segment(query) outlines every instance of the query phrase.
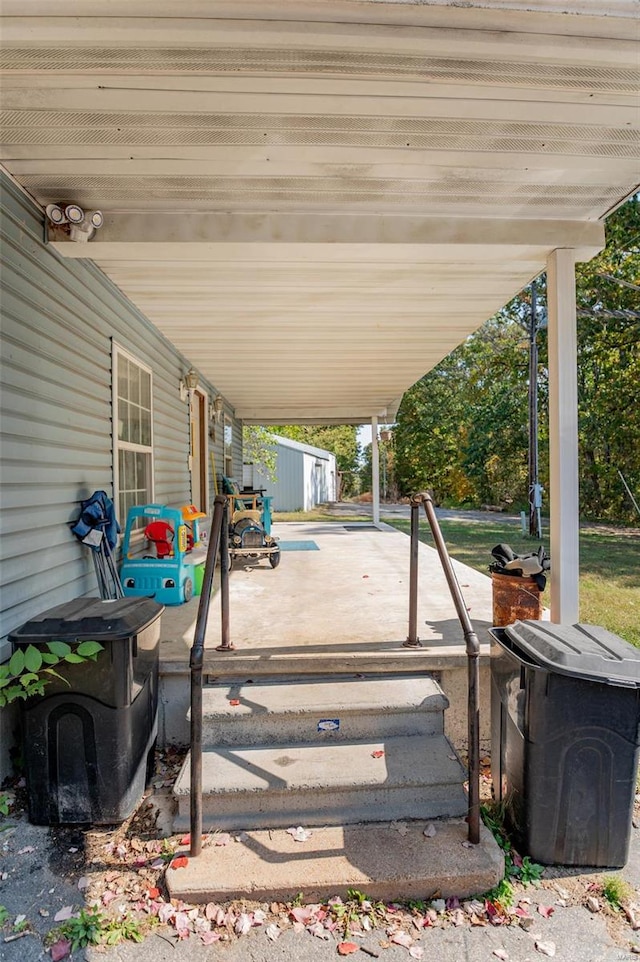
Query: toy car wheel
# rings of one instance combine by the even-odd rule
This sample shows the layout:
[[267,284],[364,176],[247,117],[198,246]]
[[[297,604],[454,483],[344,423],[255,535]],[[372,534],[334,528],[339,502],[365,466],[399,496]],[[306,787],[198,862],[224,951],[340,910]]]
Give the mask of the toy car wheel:
[[269,560],[272,568],[276,568],[279,565],[281,556],[280,550],[279,550],[269,555]]
[[192,598],[193,594],[193,582],[188,576],[185,580],[183,585],[184,601],[187,602]]

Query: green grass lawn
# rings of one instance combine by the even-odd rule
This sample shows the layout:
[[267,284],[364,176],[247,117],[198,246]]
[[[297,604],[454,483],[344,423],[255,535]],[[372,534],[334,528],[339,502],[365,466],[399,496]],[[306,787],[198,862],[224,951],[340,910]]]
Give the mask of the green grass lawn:
[[[580,530],[580,621],[603,626],[640,648],[640,536],[620,530],[594,527]],[[537,548],[538,542],[523,535],[519,527],[509,522],[443,521],[441,525],[442,532],[452,557],[488,575],[488,566],[491,561],[491,548],[501,542],[509,544],[517,554],[525,554]],[[420,519],[420,540],[432,545],[430,530],[425,518]],[[390,524],[408,534],[410,526],[408,519],[384,518]],[[542,543],[549,549],[549,529],[543,529]],[[549,584],[543,596],[543,603],[549,606]]]
[[329,522],[343,524],[357,522],[371,522],[371,517],[363,515],[343,516],[326,512],[319,508],[318,509],[309,511],[275,512],[273,515],[273,521],[278,523],[285,522]]

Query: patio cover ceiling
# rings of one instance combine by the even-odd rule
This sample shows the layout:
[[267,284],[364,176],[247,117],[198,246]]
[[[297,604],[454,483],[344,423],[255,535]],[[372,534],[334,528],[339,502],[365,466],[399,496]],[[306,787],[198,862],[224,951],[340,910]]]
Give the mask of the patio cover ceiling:
[[603,245],[602,218],[638,186],[639,63],[637,0],[425,0],[419,4],[402,0],[181,0],[3,0],[3,64],[2,165],[41,204],[70,201],[105,212],[105,225],[87,246],[51,230],[49,238],[63,257],[90,257],[233,405],[239,418],[260,423],[392,420],[403,392],[544,269],[550,251],[568,246],[587,259]]

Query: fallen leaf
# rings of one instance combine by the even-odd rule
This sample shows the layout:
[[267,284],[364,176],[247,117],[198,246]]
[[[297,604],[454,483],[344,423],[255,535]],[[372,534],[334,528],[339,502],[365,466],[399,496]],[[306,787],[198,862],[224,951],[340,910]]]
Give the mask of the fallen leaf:
[[239,935],[246,935],[252,927],[252,923],[251,916],[247,913],[241,913],[238,918],[235,925],[235,932]]
[[600,911],[600,904],[597,898],[593,897],[594,896],[589,896],[586,901],[587,907],[592,913],[596,913]]
[[78,881],[77,886],[79,890],[86,889],[90,884],[90,879],[87,877],[81,877]]
[[339,955],[345,956],[353,953],[359,951],[360,947],[356,943],[350,942],[343,942],[338,944],[337,949]]
[[160,889],[157,887],[152,887],[147,890],[147,894],[148,898],[153,899],[157,899],[160,894]]
[[424,950],[422,947],[413,945],[409,949],[409,954],[412,958],[420,960],[424,957]]
[[71,918],[73,914],[73,906],[65,906],[57,912],[54,918],[54,922],[65,921]]
[[200,933],[201,940],[204,945],[208,945],[212,944],[217,941],[219,941],[221,937],[220,933],[216,932],[210,930],[205,932]]
[[330,934],[320,921],[308,927],[307,930],[312,936],[325,940],[330,939]]
[[312,832],[300,826],[297,827],[291,827],[286,830],[287,833],[291,835],[294,840],[298,842],[303,842],[307,840],[312,836]]
[[235,707],[240,705],[240,699],[230,699],[229,702],[230,705]]
[[186,834],[180,839],[180,843],[179,844],[184,846],[192,844],[191,843],[191,838],[190,834]]
[[71,942],[65,939],[61,939],[51,945],[50,951],[52,962],[59,962],[70,955],[71,947]]
[[32,846],[25,846],[25,847],[21,849],[16,853],[19,855],[29,854],[35,852],[35,848]]
[[550,918],[553,914],[555,910],[553,906],[538,905],[537,910],[539,914],[545,918]]
[[394,933],[389,937],[391,942],[409,948],[413,945],[414,940],[407,932],[399,931]]
[[380,758],[384,756],[384,750],[376,750],[371,753],[371,757],[376,758]]
[[435,825],[433,823],[429,823],[425,828],[423,832],[423,835],[428,838],[431,838],[435,836],[437,832]]
[[276,941],[280,937],[281,933],[280,927],[273,923],[266,927],[265,931],[266,937],[272,941]]
[[177,869],[187,867],[188,863],[188,858],[185,856],[181,856],[176,858],[171,862],[169,867],[172,869]]
[[486,927],[487,923],[486,920],[480,917],[474,913],[472,913],[469,918],[470,924],[475,926],[479,926]]
[[294,920],[305,925],[309,924],[311,922],[316,920],[316,912],[313,908],[302,906],[297,906],[290,910],[290,913]]
[[538,952],[549,957],[554,957],[556,953],[556,947],[555,943],[551,942],[535,941],[535,947]]
[[228,845],[231,841],[231,836],[227,833],[221,833],[214,836],[214,846],[224,846]]

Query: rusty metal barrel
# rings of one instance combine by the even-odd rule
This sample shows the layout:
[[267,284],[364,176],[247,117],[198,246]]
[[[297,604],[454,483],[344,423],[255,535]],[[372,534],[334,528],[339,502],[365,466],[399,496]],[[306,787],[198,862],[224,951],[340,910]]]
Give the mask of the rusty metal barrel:
[[512,624],[516,621],[531,620],[540,620],[542,616],[542,605],[540,588],[534,578],[517,576],[492,572],[493,610],[493,626],[502,627]]

